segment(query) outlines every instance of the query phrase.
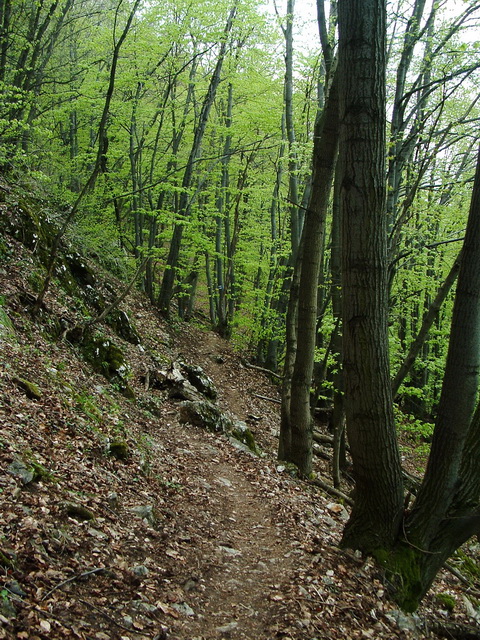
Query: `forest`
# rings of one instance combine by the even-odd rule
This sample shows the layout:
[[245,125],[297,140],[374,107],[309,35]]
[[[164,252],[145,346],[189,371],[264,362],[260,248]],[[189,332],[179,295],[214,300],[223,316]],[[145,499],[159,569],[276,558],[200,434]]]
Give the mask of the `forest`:
[[[40,204],[33,231],[12,217],[0,229],[23,242],[30,233],[30,248],[43,265],[29,282],[28,315],[33,324],[44,322],[45,309],[57,294],[67,244],[122,283],[110,303],[86,310],[81,323],[66,324],[60,338],[78,345],[133,293],[142,295],[161,322],[180,332],[199,324],[218,335],[252,369],[277,385],[279,410],[276,456],[300,481],[315,482],[316,420],[324,416],[332,452],[328,483],[352,507],[341,534],[340,547],[371,556],[383,572],[392,598],[405,612],[415,612],[449,558],[480,533],[480,407],[478,400],[480,362],[480,3],[473,0],[317,0],[309,17],[301,1],[207,0],[0,0],[0,201],[10,205],[21,184]],[[405,437],[414,443],[423,460],[421,475],[413,475],[403,466]],[[3,265],[8,265],[8,241],[0,239]],[[82,286],[93,291],[95,284],[86,278]]]

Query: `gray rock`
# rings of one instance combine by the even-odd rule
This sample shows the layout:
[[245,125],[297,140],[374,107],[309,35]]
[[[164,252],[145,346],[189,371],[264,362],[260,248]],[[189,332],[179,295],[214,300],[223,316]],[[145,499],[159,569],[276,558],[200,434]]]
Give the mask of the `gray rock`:
[[115,511],[118,509],[119,505],[119,500],[118,495],[116,492],[112,492],[107,496],[108,505],[111,510]]
[[132,617],[127,615],[123,617],[123,625],[129,628],[131,628],[133,625],[133,621]]
[[212,400],[216,400],[218,395],[217,390],[213,382],[201,367],[187,364],[180,361],[180,369],[191,385],[206,397]]
[[417,614],[407,614],[399,610],[392,610],[387,616],[391,621],[395,623],[401,631],[405,631],[416,632],[420,630],[421,626],[421,621]]
[[27,595],[20,585],[16,580],[12,580],[12,581],[6,583],[5,586],[7,590],[16,595],[23,598]]
[[187,603],[183,602],[181,603],[176,603],[172,605],[172,609],[173,608],[180,613],[189,617],[196,615],[194,611]]
[[20,460],[15,460],[8,466],[8,472],[15,477],[19,478],[23,484],[27,484],[33,481],[35,474],[34,469]]
[[211,402],[207,400],[201,401],[185,401],[180,404],[180,423],[188,423],[198,427],[204,428],[209,431],[217,433],[225,433],[229,431],[233,425],[232,421],[221,409]]
[[149,575],[149,569],[143,565],[137,565],[132,568],[132,572],[137,576],[141,577],[145,577]]
[[238,623],[235,621],[233,621],[227,624],[216,628],[217,633],[225,635],[228,635],[238,627]]
[[154,507],[151,505],[139,505],[131,508],[130,511],[143,520],[146,520],[148,524],[150,524],[153,528],[157,524],[158,520]]
[[131,607],[139,612],[151,614],[157,612],[157,608],[156,606],[142,600],[136,600],[131,602]]

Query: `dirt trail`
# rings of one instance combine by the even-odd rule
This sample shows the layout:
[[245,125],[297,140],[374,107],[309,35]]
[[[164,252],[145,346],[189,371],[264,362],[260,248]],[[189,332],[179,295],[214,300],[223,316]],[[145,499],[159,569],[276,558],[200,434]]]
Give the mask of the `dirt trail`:
[[261,501],[258,489],[230,465],[220,462],[221,450],[216,457],[211,445],[207,445],[200,453],[206,456],[210,472],[207,489],[211,520],[207,539],[198,550],[199,568],[202,572],[201,589],[192,594],[191,604],[198,618],[186,622],[183,629],[194,637],[203,638],[227,637],[236,638],[266,638],[272,615],[271,607],[275,600],[275,591],[290,568],[290,559],[284,557],[286,551],[280,526],[274,526],[272,510]]

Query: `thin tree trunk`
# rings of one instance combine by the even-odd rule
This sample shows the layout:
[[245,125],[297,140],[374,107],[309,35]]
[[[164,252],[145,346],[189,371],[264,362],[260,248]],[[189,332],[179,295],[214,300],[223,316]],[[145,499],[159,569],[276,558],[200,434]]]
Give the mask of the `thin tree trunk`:
[[448,275],[437,291],[435,298],[430,305],[422,320],[422,324],[415,338],[410,345],[408,353],[400,367],[392,382],[392,392],[394,398],[397,394],[400,386],[410,371],[427,337],[429,331],[438,316],[441,306],[447,297],[457,277],[460,268],[461,252],[457,257]]
[[[221,79],[221,72],[226,52],[228,36],[232,28],[237,9],[237,2],[235,1],[227,20],[217,62],[206,94],[203,103],[190,154],[186,166],[182,183],[182,190],[179,203],[179,214],[183,217],[188,217],[190,213],[189,190],[192,183],[194,168],[200,156],[202,143],[211,108],[215,99],[217,89]],[[183,223],[178,221],[175,225],[167,261],[167,267],[164,272],[158,303],[161,312],[168,316],[170,312],[170,307],[183,234]]]
[[[312,419],[310,407],[310,391],[312,380],[316,330],[317,308],[317,291],[325,221],[338,147],[338,78],[335,73],[328,96],[324,112],[317,122],[315,130],[312,193],[306,215],[302,237],[302,258],[298,299],[298,334],[291,383],[288,421],[291,433],[289,461],[297,465],[301,474],[306,476],[311,473],[312,455]],[[288,353],[288,360],[291,361],[292,355]]]

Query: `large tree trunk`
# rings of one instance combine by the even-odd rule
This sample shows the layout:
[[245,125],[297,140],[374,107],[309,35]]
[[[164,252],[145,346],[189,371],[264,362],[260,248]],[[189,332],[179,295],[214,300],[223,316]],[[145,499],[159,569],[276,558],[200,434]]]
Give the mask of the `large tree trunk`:
[[343,262],[342,272],[343,312],[343,359],[347,431],[354,465],[355,489],[355,503],[343,536],[342,544],[369,552],[379,547],[390,547],[397,537],[403,510],[403,491],[401,465],[396,438],[389,371],[387,321],[388,308],[387,289],[387,258],[385,212],[386,190],[385,177],[385,25],[386,13],[385,0],[340,0],[339,5],[339,45],[341,148],[340,158]]
[[390,581],[396,589],[396,599],[405,610],[414,610],[428,590],[441,566],[457,548],[480,530],[480,469],[478,462],[480,455],[480,407],[476,408],[480,367],[480,234],[480,151],[478,161],[455,299],[447,361],[433,440],[425,477],[411,512],[405,521],[404,534],[399,540],[393,552],[383,557]]

